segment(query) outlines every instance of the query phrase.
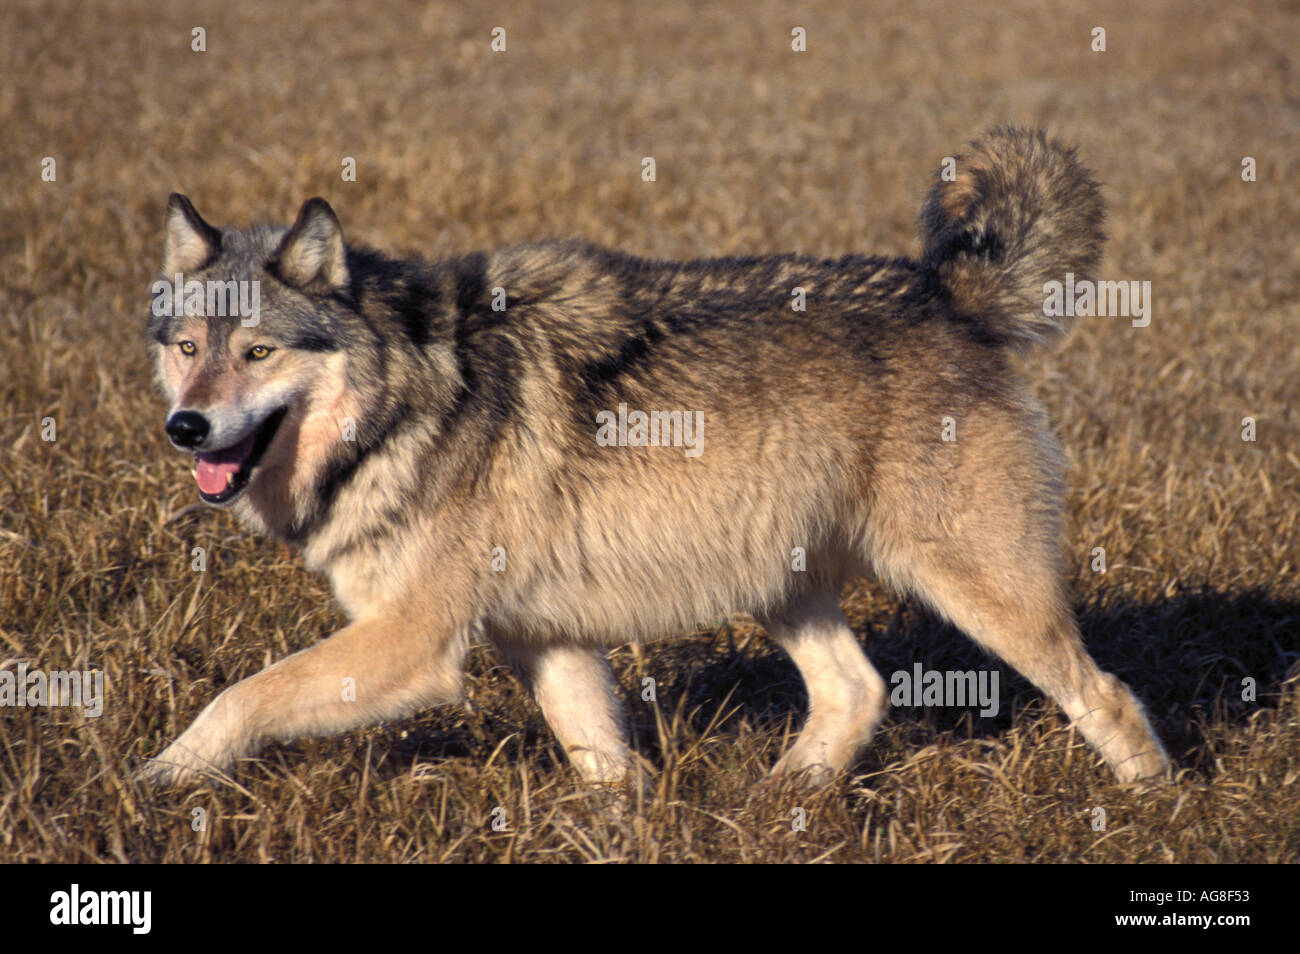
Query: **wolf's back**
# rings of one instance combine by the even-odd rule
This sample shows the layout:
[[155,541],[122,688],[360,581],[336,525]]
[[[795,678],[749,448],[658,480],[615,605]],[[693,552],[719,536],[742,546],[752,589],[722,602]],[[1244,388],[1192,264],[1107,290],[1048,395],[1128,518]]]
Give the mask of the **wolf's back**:
[[1071,318],[1045,315],[1043,284],[1050,280],[1064,281],[1066,272],[1073,272],[1077,279],[1092,278],[1104,240],[1104,206],[1097,183],[1077,159],[1074,149],[1046,137],[1043,132],[1002,126],[975,140],[965,153],[956,157],[956,180],[935,182],[922,211],[923,262],[938,274],[942,285],[960,309],[982,320],[990,333],[1011,347],[1026,348],[1032,344],[1056,345],[1070,329]]

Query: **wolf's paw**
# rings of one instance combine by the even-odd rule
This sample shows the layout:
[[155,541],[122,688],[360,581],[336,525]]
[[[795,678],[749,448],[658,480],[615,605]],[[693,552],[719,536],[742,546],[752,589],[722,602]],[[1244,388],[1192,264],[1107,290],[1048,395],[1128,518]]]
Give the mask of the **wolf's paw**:
[[228,772],[239,758],[254,751],[246,723],[242,718],[236,694],[228,689],[210,703],[199,715],[185,732],[142,768],[139,773],[141,779],[162,787],[194,785],[203,777],[229,779]]
[[832,767],[822,762],[802,764],[796,759],[789,758],[792,753],[787,753],[756,786],[760,791],[769,790],[787,786],[809,790],[822,788],[834,781],[839,773]]
[[1120,783],[1132,786],[1141,791],[1155,790],[1172,779],[1172,770],[1166,754],[1162,748],[1147,748],[1125,759],[1114,766],[1114,771]]
[[174,742],[158,756],[148,760],[136,773],[137,780],[156,788],[191,787],[197,784],[205,777],[225,777],[225,772],[217,764],[201,758],[193,751]]
[[158,788],[167,788],[179,786],[192,777],[192,773],[186,772],[178,767],[156,758],[147,760],[135,773],[136,780],[151,787]]
[[597,794],[613,805],[617,803],[622,809],[631,809],[637,806],[650,804],[656,797],[653,765],[641,755],[629,753],[627,761],[615,769],[604,773],[603,777],[587,777],[582,780],[587,793]]

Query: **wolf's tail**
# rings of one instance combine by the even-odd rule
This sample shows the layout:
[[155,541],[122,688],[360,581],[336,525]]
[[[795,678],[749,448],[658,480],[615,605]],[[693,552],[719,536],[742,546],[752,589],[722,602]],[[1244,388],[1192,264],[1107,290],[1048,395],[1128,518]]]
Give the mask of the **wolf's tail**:
[[1044,283],[1054,280],[1064,283],[1067,271],[1078,279],[1091,278],[1103,245],[1104,206],[1098,185],[1076,157],[1075,150],[1034,131],[1003,126],[974,141],[966,153],[956,157],[955,180],[940,180],[932,187],[921,216],[925,264],[937,274],[945,291],[964,312],[983,320],[990,332],[1011,347],[1026,348],[1033,344],[1056,345],[1070,329],[1072,318],[1045,315]]

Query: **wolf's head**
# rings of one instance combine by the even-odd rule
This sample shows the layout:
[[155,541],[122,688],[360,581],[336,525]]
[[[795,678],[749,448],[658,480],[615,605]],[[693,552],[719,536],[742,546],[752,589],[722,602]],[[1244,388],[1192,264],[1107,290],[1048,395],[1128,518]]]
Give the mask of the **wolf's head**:
[[[263,226],[242,230],[218,230],[203,220],[186,197],[173,193],[167,210],[162,279],[154,284],[149,334],[155,352],[157,379],[171,404],[164,427],[174,447],[195,454],[194,473],[201,499],[222,506],[246,496],[255,497],[265,523],[293,523],[296,498],[307,493],[334,460],[347,454],[348,428],[360,417],[357,389],[348,385],[358,371],[345,363],[346,345],[363,323],[355,299],[341,228],[332,208],[319,197],[305,203],[291,229]],[[271,511],[283,511],[285,521],[268,519]]]

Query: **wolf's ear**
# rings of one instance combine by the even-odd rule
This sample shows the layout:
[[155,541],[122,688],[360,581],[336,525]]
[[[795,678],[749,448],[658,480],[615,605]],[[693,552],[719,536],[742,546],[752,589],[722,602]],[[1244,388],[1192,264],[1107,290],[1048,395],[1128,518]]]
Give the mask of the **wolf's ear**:
[[163,273],[169,277],[177,273],[183,273],[200,269],[219,253],[221,246],[221,232],[203,220],[187,197],[174,192],[170,197],[167,209],[163,261]]
[[350,282],[346,262],[346,251],[340,224],[333,210],[325,200],[315,197],[304,203],[293,226],[285,236],[268,266],[286,283],[297,288],[334,292],[346,290]]

